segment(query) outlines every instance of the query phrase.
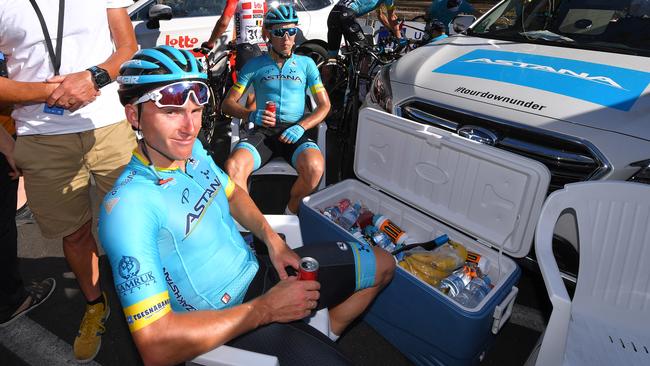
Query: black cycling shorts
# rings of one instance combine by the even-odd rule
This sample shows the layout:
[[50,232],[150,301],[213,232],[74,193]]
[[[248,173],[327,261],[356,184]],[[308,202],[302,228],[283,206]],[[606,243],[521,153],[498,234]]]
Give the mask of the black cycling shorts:
[[365,44],[365,36],[360,26],[356,20],[356,14],[353,10],[341,5],[335,5],[331,11],[328,17],[327,23],[328,27],[328,33],[327,37],[328,41],[328,51],[332,53],[336,51],[338,53],[343,34],[345,36],[348,43]]
[[[336,345],[326,336],[303,321],[297,321],[289,323],[274,323],[258,328],[227,343],[231,346],[256,352],[274,355],[278,358],[281,365],[314,366],[351,365],[351,361],[339,351]],[[300,247],[294,250],[300,257],[313,257],[319,262],[318,279],[321,286],[317,310],[337,305],[354,293],[356,270],[355,258],[351,250],[341,250],[336,243],[331,242]],[[249,301],[263,294],[280,281],[279,277],[268,255],[258,255],[259,270],[249,286],[243,302]],[[291,276],[295,274],[294,268],[286,268]]]
[[253,155],[254,163],[253,170],[257,170],[269,161],[276,156],[281,156],[295,168],[297,158],[306,148],[313,148],[320,151],[315,141],[317,129],[313,128],[306,131],[298,141],[292,144],[287,144],[280,141],[279,138],[283,131],[293,125],[283,125],[285,126],[269,128],[257,126],[249,131],[242,131],[242,138],[234,149],[246,149]]

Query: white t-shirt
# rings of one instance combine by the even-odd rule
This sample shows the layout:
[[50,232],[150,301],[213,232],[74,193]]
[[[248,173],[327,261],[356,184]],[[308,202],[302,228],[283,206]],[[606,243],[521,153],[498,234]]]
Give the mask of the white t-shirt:
[[[40,22],[29,0],[0,0],[0,51],[6,55],[9,78],[16,81],[41,82],[55,75]],[[126,7],[132,4],[132,0],[66,0],[63,27],[62,59],[60,69],[61,75],[82,71],[90,67],[105,62],[114,50],[109,28],[106,9]],[[101,95],[90,104],[72,113],[65,109],[62,115],[44,112],[45,103],[16,105],[12,117],[16,120],[17,135],[32,135],[36,134],[53,135],[85,131],[113,124],[125,119],[124,109],[120,102],[117,94],[118,84],[114,82],[101,89]],[[36,0],[44,18],[56,52],[59,0]]]

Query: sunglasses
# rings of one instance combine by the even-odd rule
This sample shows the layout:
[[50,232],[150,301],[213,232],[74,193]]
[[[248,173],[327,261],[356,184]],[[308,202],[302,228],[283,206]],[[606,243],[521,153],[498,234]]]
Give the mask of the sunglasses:
[[135,105],[146,102],[150,100],[154,102],[159,108],[168,107],[181,107],[185,105],[190,95],[192,95],[195,102],[199,105],[204,105],[208,103],[210,93],[209,88],[205,83],[196,81],[186,81],[182,82],[178,82],[166,85],[158,89],[153,90],[146,93],[142,96],[133,104]]
[[285,34],[288,34],[290,36],[294,36],[298,33],[298,28],[296,27],[292,27],[290,28],[286,28],[272,29],[271,32],[272,36],[278,37],[279,38],[284,37]]

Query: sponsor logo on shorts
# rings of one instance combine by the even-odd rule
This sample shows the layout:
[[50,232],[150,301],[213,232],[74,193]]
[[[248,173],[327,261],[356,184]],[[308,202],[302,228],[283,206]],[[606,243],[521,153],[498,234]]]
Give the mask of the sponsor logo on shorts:
[[120,295],[125,295],[127,292],[132,294],[135,289],[139,290],[144,286],[148,286],[157,282],[151,271],[140,275],[140,263],[136,258],[128,256],[123,256],[118,263],[118,275],[126,280],[117,284],[116,288]]
[[181,293],[180,289],[174,282],[170,274],[164,266],[163,270],[165,277],[165,279],[169,287],[177,301],[182,307],[188,311],[192,311],[197,310],[196,308],[187,302]]
[[344,251],[348,250],[348,247],[347,243],[343,242],[337,242],[338,247],[342,250]]

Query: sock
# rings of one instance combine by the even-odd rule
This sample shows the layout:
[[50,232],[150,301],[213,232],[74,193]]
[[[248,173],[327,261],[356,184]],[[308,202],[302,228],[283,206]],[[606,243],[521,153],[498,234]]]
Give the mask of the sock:
[[90,305],[95,305],[101,303],[105,303],[105,300],[103,292],[97,299],[91,301],[87,301],[87,304]]
[[339,338],[341,336],[337,335],[331,331],[330,330],[329,338],[334,342],[336,342]]

